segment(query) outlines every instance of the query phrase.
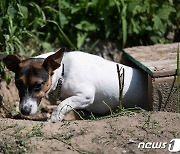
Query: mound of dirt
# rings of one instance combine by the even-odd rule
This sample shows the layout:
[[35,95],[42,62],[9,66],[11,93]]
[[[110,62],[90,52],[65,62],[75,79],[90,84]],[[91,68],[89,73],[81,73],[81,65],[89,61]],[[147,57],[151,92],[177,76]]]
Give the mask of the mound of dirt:
[[[124,153],[138,153],[136,154],[145,153],[169,153],[168,149],[168,145],[171,140],[175,138],[180,138],[180,114],[176,113],[160,112],[143,112],[141,113],[135,113],[117,117],[94,121],[85,120],[73,121],[68,121],[56,123],[40,122],[36,121],[22,120],[6,119],[4,118],[0,119],[0,153],[68,153],[66,154],[74,153],[78,153],[89,154],[96,153],[100,154],[103,153],[107,154]],[[138,148],[138,144],[141,142],[167,142],[166,148],[162,149],[146,149]]]

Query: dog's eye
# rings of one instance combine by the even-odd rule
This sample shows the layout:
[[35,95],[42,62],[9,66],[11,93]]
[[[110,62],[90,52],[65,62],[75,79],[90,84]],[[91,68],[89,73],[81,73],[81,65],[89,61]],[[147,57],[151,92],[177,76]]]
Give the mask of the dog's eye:
[[36,91],[39,91],[41,89],[41,85],[43,84],[40,83],[36,83],[33,85],[33,89]]

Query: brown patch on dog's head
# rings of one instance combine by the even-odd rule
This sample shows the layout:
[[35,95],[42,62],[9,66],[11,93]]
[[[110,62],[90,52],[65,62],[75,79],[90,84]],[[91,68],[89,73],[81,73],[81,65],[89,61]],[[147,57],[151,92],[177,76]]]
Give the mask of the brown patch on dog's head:
[[20,61],[21,63],[21,58],[16,55],[10,55],[4,54],[0,54],[0,58],[1,56],[2,58],[1,57],[0,60],[2,60],[8,69],[13,72],[16,73],[19,67]]
[[30,87],[34,88],[32,91],[32,92],[34,96],[34,97],[41,98],[45,96],[46,92],[50,89],[52,81],[50,80],[52,80],[52,76],[48,74],[49,76],[44,78],[44,81],[41,77],[33,76],[33,75],[30,77],[29,82]]
[[60,50],[55,53],[56,54],[51,55],[44,60],[43,67],[51,74],[53,74],[53,71],[57,69],[59,67],[60,67],[61,62],[64,54],[65,48],[61,48]]

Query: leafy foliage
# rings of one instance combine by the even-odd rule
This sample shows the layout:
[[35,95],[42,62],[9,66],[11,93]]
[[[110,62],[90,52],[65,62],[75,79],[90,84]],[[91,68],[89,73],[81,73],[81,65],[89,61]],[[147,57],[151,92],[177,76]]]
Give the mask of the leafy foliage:
[[18,52],[19,54],[26,55],[38,54],[42,50],[50,51],[53,48],[51,44],[60,46],[65,45],[73,49],[77,48],[79,49],[84,48],[85,44],[91,45],[99,39],[106,40],[118,40],[122,48],[127,46],[138,45],[143,45],[168,42],[167,35],[172,31],[179,28],[180,10],[180,3],[176,0],[169,0],[165,1],[157,0],[151,0],[147,1],[143,0],[71,0],[45,0],[47,1],[39,0],[40,1],[31,0],[27,1],[23,0],[14,0],[10,1],[6,0],[0,0],[0,51],[10,53]]

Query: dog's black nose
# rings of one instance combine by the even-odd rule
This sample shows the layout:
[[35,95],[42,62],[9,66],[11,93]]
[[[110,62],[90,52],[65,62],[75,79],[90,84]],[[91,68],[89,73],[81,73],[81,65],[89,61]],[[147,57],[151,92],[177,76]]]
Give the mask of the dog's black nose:
[[24,115],[29,115],[31,112],[31,106],[25,106],[21,109],[21,113]]

